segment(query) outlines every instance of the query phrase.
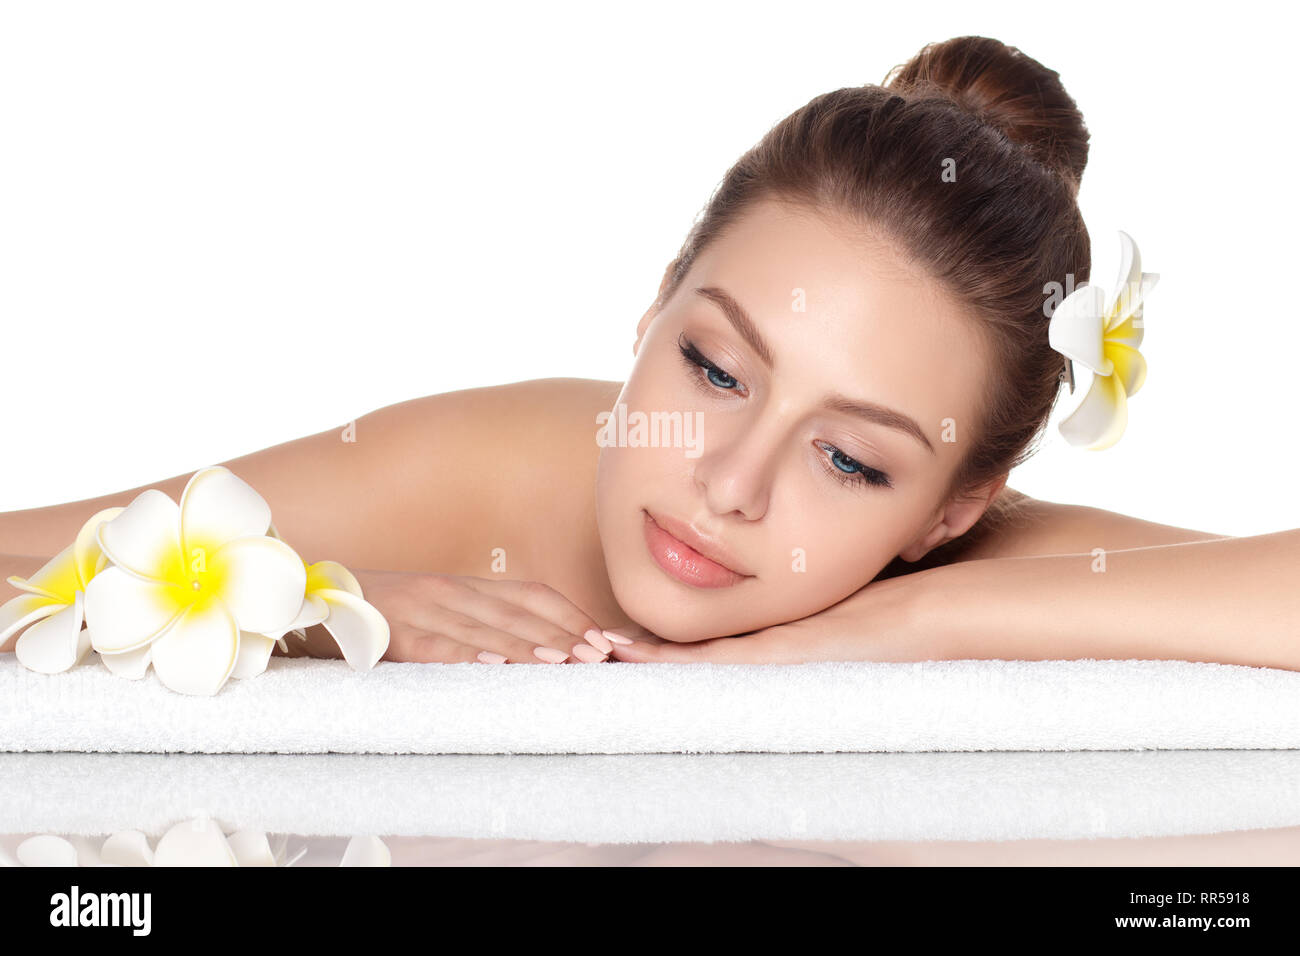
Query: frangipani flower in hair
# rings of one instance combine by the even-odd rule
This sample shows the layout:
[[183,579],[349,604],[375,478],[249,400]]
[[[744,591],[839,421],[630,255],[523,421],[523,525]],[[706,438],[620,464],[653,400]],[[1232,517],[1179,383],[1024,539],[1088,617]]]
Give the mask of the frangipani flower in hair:
[[1059,424],[1058,430],[1070,444],[1100,451],[1117,442],[1128,425],[1127,400],[1141,388],[1146,376],[1146,362],[1138,349],[1143,339],[1143,300],[1159,279],[1159,274],[1142,272],[1138,247],[1131,237],[1120,230],[1121,260],[1118,288],[1108,296],[1102,288],[1086,284],[1075,289],[1055,309],[1049,323],[1049,344],[1068,359],[1080,363],[1093,372],[1092,384],[1080,405]]
[[98,543],[112,564],[97,573],[85,589],[85,612],[92,645],[112,670],[125,676],[142,676],[150,662],[162,683],[179,693],[215,695],[236,668],[240,656],[242,632],[281,633],[295,620],[303,602],[307,576],[302,560],[286,543],[266,535],[271,521],[270,507],[255,490],[221,465],[196,471],[185,487],[179,505],[156,488],[141,492],[119,515],[98,527]]

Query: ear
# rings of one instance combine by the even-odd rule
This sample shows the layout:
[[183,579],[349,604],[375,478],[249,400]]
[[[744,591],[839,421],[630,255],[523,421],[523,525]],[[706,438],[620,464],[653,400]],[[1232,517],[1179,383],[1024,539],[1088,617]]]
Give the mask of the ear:
[[899,557],[908,562],[918,561],[931,550],[965,533],[977,522],[1004,487],[1009,477],[1007,472],[981,486],[969,495],[952,499],[947,503],[926,532],[899,552]]
[[675,259],[666,268],[662,279],[657,298],[646,311],[636,326],[637,336],[633,346],[633,352],[634,356],[638,353],[640,344],[651,322],[658,311],[656,306],[668,287],[676,261]]

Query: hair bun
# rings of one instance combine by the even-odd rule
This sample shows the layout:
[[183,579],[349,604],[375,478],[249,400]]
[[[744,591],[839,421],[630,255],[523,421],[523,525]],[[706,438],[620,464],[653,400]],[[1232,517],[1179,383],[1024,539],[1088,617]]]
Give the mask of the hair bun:
[[1060,81],[1059,74],[1013,47],[987,37],[965,36],[929,44],[906,63],[896,67],[885,77],[885,87],[899,93],[935,91],[1027,149],[1034,159],[1068,177],[1077,190],[1087,162],[1089,135],[1081,112]]

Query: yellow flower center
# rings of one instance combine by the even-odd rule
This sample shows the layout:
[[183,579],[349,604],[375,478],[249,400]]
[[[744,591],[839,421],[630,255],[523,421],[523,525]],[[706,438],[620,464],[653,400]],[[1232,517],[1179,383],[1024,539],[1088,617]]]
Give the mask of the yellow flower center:
[[181,555],[181,562],[171,563],[163,570],[162,579],[178,589],[174,592],[178,605],[205,607],[212,601],[220,598],[225,586],[226,568],[217,555],[218,549],[208,542],[192,540],[187,542],[188,552]]

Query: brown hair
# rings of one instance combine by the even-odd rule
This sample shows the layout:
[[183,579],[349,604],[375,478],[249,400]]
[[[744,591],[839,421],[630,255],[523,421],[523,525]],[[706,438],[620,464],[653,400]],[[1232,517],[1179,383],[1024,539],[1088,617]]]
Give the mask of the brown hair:
[[[662,308],[673,295],[699,254],[762,198],[833,212],[889,238],[979,319],[992,364],[982,398],[980,419],[964,428],[967,448],[948,488],[948,496],[966,494],[1032,456],[1060,392],[1064,358],[1048,345],[1047,282],[1088,281],[1091,243],[1075,199],[1088,155],[1089,135],[1078,108],[1053,71],[1012,47],[990,38],[967,36],[928,45],[908,62],[889,71],[883,86],[871,84],[821,94],[779,122],[726,173],[667,270],[655,307]],[[919,563],[892,563],[880,576],[942,563],[1012,515],[1008,499],[998,499],[967,534],[933,550]]]

